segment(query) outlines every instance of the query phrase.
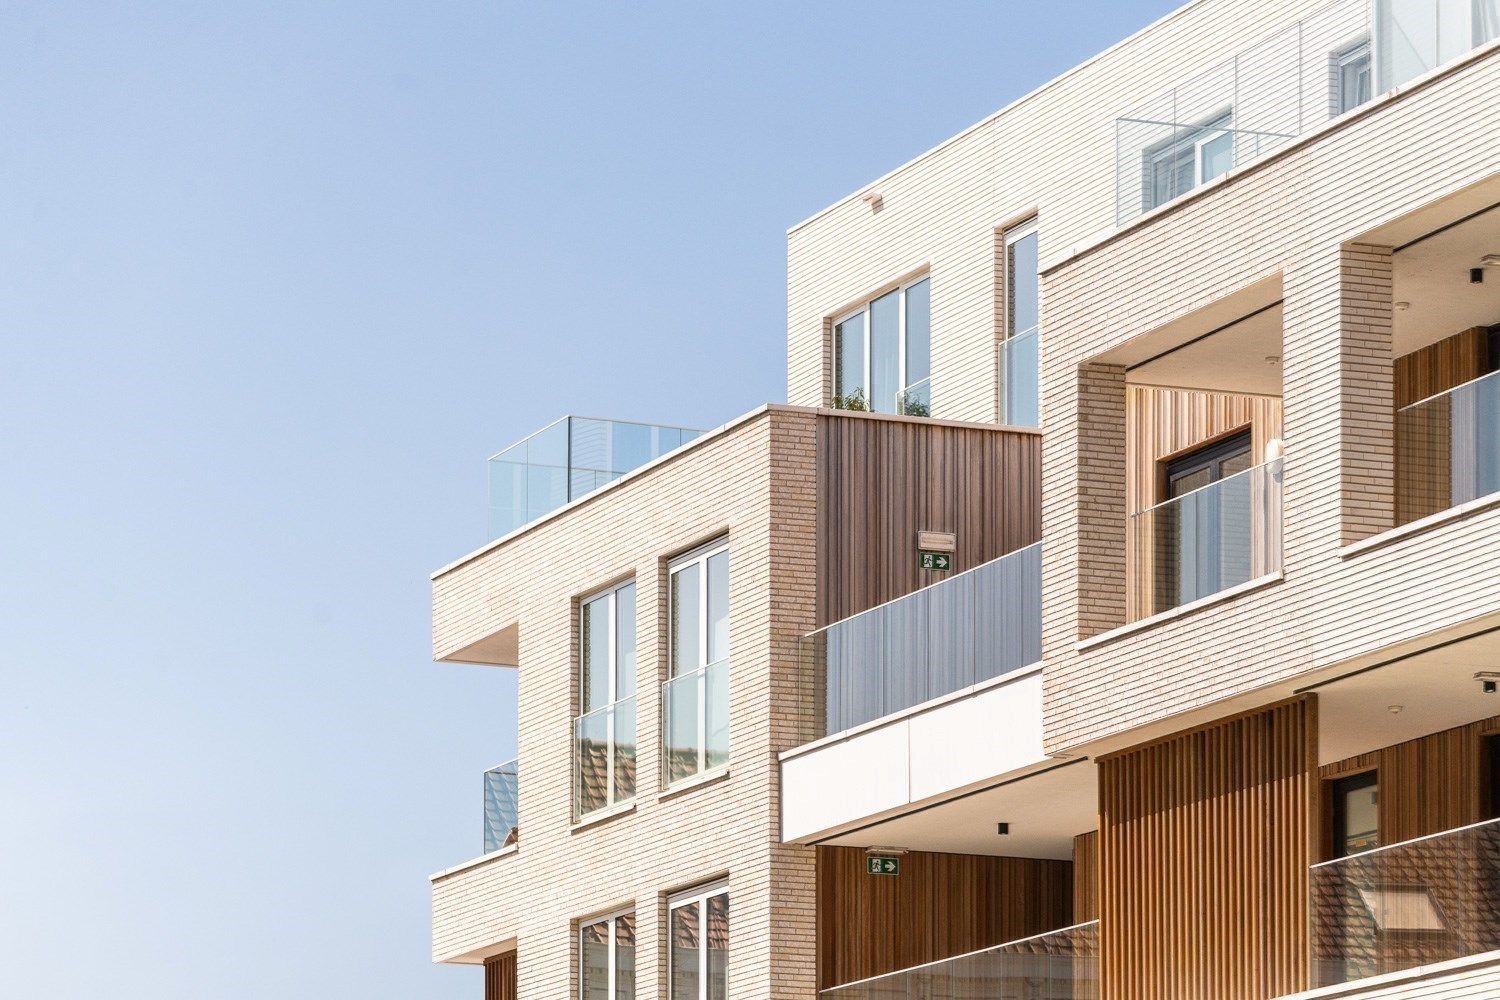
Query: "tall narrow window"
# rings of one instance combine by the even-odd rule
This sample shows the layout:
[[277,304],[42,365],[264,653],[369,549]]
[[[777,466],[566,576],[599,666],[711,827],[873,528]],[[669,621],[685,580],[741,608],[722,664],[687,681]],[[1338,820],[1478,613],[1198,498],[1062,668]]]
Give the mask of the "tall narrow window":
[[1247,431],[1172,460],[1166,467],[1166,501],[1177,501],[1157,506],[1159,531],[1157,559],[1158,608],[1171,608],[1198,600],[1251,580],[1252,554],[1249,547],[1252,487],[1249,477],[1240,475],[1251,468],[1251,434]]
[[930,282],[924,277],[876,298],[834,324],[834,407],[845,409],[928,417],[931,412],[930,373]]
[[1039,427],[1039,345],[1040,329],[1039,298],[1038,233],[1036,219],[1006,232],[1005,237],[1005,335],[1001,351],[1002,422],[1014,426]]
[[726,885],[719,884],[680,895],[669,901],[669,1000],[727,1000],[727,966],[729,931],[729,899]]
[[575,722],[575,819],[633,799],[636,786],[635,703],[635,587],[633,582],[616,587],[583,602],[580,611],[580,715]]
[[730,661],[729,554],[727,541],[719,541],[673,561],[669,568],[670,676],[663,689],[663,711],[665,722],[664,768],[667,785],[724,768],[729,760],[729,669]]
[[627,911],[579,926],[580,1000],[635,1000],[635,914]]
[[1378,787],[1377,772],[1373,770],[1335,780],[1332,784],[1332,805],[1330,846],[1333,858],[1345,857],[1373,849],[1378,846]]

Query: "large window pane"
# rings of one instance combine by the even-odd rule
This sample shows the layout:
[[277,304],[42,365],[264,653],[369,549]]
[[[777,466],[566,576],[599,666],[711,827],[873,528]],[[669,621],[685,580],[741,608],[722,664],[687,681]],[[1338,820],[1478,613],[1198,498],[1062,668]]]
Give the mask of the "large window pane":
[[1017,336],[1025,334],[1037,326],[1039,320],[1038,254],[1038,239],[1036,231],[1032,231],[1011,242],[1009,246],[1007,276],[1008,336]]
[[610,685],[610,595],[606,594],[585,603],[582,608],[581,634],[582,688],[580,693],[582,712],[586,713],[611,702]]
[[928,278],[907,287],[905,292],[906,344],[906,365],[905,382],[908,387],[930,378],[930,282]]
[[711,556],[707,561],[708,583],[707,603],[708,607],[708,637],[707,662],[715,663],[729,654],[729,554],[725,551]]
[[672,675],[677,676],[701,666],[700,656],[701,628],[699,603],[701,574],[700,564],[694,563],[673,573],[671,580],[671,621]]
[[726,892],[709,898],[707,902],[707,1000],[724,1000],[727,996],[727,966],[729,935],[729,900]]
[[866,396],[865,385],[865,316],[862,312],[839,323],[835,329],[835,405],[852,408],[849,404],[857,400],[864,401]]
[[672,908],[670,920],[670,1000],[700,1000],[702,993],[702,977],[700,971],[700,934],[699,903],[691,902]]
[[616,944],[615,963],[615,1000],[635,1000],[635,953],[636,939],[634,914],[628,914],[617,918],[615,938]]
[[609,921],[603,921],[580,928],[580,960],[581,1000],[611,1000],[610,991]]
[[902,387],[900,376],[900,292],[895,291],[875,300],[870,307],[871,335],[870,339],[871,363],[870,409],[875,412],[894,413],[896,408],[896,396]]
[[616,680],[614,697],[619,700],[633,695],[635,691],[635,655],[636,637],[635,614],[635,586],[631,584],[616,590],[615,608],[616,626],[616,665],[615,670]]

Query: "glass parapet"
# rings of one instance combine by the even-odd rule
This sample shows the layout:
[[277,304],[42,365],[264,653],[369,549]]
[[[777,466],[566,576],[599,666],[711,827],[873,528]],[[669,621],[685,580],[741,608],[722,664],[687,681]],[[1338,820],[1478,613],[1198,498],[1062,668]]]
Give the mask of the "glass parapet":
[[1041,659],[1041,544],[1037,543],[814,632],[800,640],[801,675],[808,686],[802,702],[813,715],[814,728],[807,741],[840,732],[986,681]]
[[1090,922],[917,967],[821,991],[819,996],[831,1000],[980,1000],[984,998],[1023,998],[1027,1000],[1095,1000],[1098,996],[1098,923]]
[[1310,871],[1311,969],[1318,985],[1333,985],[1500,949],[1500,819],[1380,848],[1313,866]]
[[483,776],[484,804],[484,853],[488,854],[518,842],[518,762],[513,760],[486,771]]
[[593,813],[626,802],[634,797],[636,785],[636,698],[630,696],[575,719],[575,819],[581,819]]
[[1396,524],[1405,524],[1500,491],[1500,371],[1477,379],[1398,410],[1395,419],[1395,468]]
[[697,438],[702,432],[695,429],[613,420],[566,416],[489,458],[489,538],[498,538],[556,509]]
[[1040,427],[1039,410],[1039,330],[1034,328],[1030,331],[1001,341],[1002,424],[1019,427]]
[[1282,557],[1282,459],[1272,460],[1132,515],[1127,523],[1129,616],[1134,620],[1161,613],[1279,571]]
[[678,675],[665,682],[662,689],[663,730],[664,735],[663,760],[665,783],[669,786],[724,767],[728,763],[729,745],[729,662],[727,658]]

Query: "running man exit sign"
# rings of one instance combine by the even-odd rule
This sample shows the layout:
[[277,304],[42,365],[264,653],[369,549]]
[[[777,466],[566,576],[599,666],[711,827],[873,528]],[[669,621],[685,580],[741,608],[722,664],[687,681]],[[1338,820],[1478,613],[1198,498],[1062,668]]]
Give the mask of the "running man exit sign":
[[896,857],[867,856],[867,873],[873,875],[899,875],[900,859]]

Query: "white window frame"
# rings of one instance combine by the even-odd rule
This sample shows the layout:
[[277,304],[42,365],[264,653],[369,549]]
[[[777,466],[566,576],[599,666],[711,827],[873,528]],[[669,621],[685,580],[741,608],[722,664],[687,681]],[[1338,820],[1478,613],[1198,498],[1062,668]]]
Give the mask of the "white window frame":
[[[617,706],[620,700],[619,681],[618,642],[619,638],[618,593],[626,588],[635,586],[637,580],[633,577],[586,596],[579,601],[579,660],[578,667],[580,712],[574,719],[573,728],[574,784],[578,785],[582,764],[578,757],[577,722],[593,712]],[[585,696],[588,665],[584,653],[584,607],[602,598],[607,599],[608,617],[608,702],[585,711]],[[616,800],[615,768],[616,764],[616,712],[610,711],[606,718],[606,804],[584,813],[577,804],[581,798],[581,788],[574,787],[575,820],[594,815],[633,800],[634,795]],[[639,589],[635,594],[639,608]]]
[[[863,314],[863,359],[862,385],[870,412],[884,412],[875,410],[872,388],[873,374],[873,303],[894,292],[898,292],[898,379],[897,400],[913,386],[908,380],[907,357],[907,319],[906,296],[908,289],[925,281],[929,281],[929,358],[931,349],[931,295],[930,272],[925,272],[870,298],[860,306],[835,318],[832,325],[834,359],[834,396],[839,395],[837,363],[839,328],[844,322]],[[893,410],[894,415],[900,415],[898,410]]]
[[[618,994],[617,971],[617,923],[621,918],[635,915],[635,910],[633,906],[600,916],[579,920],[577,927],[578,955],[578,997],[583,998],[586,979],[583,936],[587,929],[602,923],[607,925],[607,949],[608,989],[607,1000],[616,1000]],[[639,924],[637,921],[636,931],[637,941],[639,938]]]
[[[1363,36],[1334,51],[1331,59],[1334,96],[1331,109],[1335,117],[1352,111],[1375,97],[1374,64],[1374,51],[1372,37]],[[1347,67],[1363,61],[1366,65],[1365,71],[1369,79],[1369,97],[1360,104],[1345,106],[1347,97],[1344,74]]]
[[1039,217],[1034,215],[1030,219],[1004,230],[1005,273],[1004,302],[1006,341],[1040,330],[1040,308],[1038,311],[1037,324],[1027,330],[1017,331],[1013,329],[1013,302],[1014,292],[1012,278],[1012,258],[1014,245],[1024,239],[1039,233]]
[[[668,1000],[707,1000],[709,961],[707,900],[720,895],[729,896],[728,880],[724,879],[672,895],[668,898],[666,935],[668,944],[667,965]],[[677,909],[697,902],[699,909],[700,944],[699,949],[699,997],[676,997],[673,992],[673,949],[675,945],[672,932],[672,914]],[[728,997],[728,943],[726,943],[725,982],[725,996]],[[730,931],[732,941],[732,923]]]
[[[719,660],[708,662],[709,626],[708,596],[709,592],[708,561],[712,556],[729,553],[729,538],[724,536],[669,561],[667,574],[668,588],[668,682],[687,675],[676,673],[676,650],[671,623],[674,613],[672,580],[679,571],[695,564],[699,566],[699,586],[697,595],[699,630],[696,666],[687,672],[704,671],[711,665],[731,658],[732,627],[726,643],[726,650]],[[698,767],[692,776],[679,779],[680,784],[708,775],[707,762],[708,689],[706,675],[698,686],[697,729]],[[668,754],[663,746],[663,777],[667,775]],[[710,773],[717,773],[728,767],[727,763]],[[730,598],[728,611],[732,614],[733,602]],[[665,703],[662,714],[665,719]]]
[[1204,151],[1206,146],[1211,143],[1227,137],[1230,143],[1231,163],[1225,172],[1234,168],[1233,162],[1235,135],[1234,131],[1228,127],[1215,127],[1209,126],[1204,129],[1204,136],[1195,141],[1194,148],[1195,164],[1197,179],[1196,186],[1201,186],[1213,179],[1207,176],[1206,169],[1207,160]]

